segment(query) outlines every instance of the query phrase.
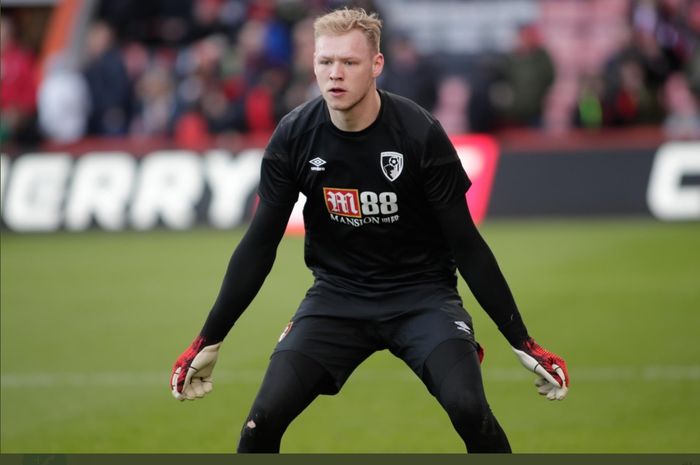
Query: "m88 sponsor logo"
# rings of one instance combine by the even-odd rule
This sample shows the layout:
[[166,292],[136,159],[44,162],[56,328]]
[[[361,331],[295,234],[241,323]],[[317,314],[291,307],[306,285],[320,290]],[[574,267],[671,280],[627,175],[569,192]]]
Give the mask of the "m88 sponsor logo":
[[398,198],[396,192],[384,192],[378,193],[370,191],[360,191],[356,189],[325,187],[323,189],[324,200],[332,221],[357,227],[369,224],[390,224],[399,221],[398,209]]

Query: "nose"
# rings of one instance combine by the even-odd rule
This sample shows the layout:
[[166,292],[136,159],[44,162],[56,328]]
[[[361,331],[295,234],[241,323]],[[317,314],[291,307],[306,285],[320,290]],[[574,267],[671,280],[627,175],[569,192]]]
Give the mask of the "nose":
[[337,61],[332,64],[330,71],[330,75],[329,76],[331,80],[339,80],[343,79],[343,74],[342,65],[343,64],[338,61]]

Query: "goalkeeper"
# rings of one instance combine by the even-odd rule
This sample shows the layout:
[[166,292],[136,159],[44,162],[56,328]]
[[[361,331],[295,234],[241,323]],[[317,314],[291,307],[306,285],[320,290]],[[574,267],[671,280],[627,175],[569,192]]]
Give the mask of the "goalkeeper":
[[551,400],[565,398],[570,382],[563,359],[543,349],[530,337],[506,282],[493,255],[472,221],[464,195],[471,183],[439,122],[415,103],[375,87],[385,62],[379,44],[381,20],[360,9],[340,9],[318,18],[314,24],[315,41],[314,70],[321,95],[293,110],[281,120],[266,148],[262,163],[258,207],[247,232],[232,255],[218,296],[197,338],[175,363],[170,382],[173,395],[180,400],[201,398],[212,389],[212,372],[223,340],[257,293],[272,266],[289,217],[300,192],[307,197],[304,214],[306,232],[305,261],[315,279],[274,348],[264,379],[242,428],[238,452],[278,452],[285,429],[317,396],[337,394],[354,369],[374,352],[386,349],[406,363],[443,407],[469,452],[511,452],[509,442],[486,400],[479,363],[484,354],[475,338],[473,323],[457,291],[457,270],[526,368],[537,374],[537,390]]

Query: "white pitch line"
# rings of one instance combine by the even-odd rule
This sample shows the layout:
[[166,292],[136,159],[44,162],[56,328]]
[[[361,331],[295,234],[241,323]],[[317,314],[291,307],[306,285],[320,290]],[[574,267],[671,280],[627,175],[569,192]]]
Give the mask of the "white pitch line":
[[[0,388],[7,389],[74,387],[149,387],[161,386],[166,389],[170,377],[168,372],[121,372],[114,371],[97,373],[61,373],[41,372],[19,373],[0,373]],[[570,374],[574,383],[578,381],[585,382],[637,381],[649,382],[660,381],[700,381],[700,365],[675,365],[671,366],[653,365],[642,367],[576,367]],[[408,368],[402,369],[392,368],[387,370],[367,369],[360,367],[351,379],[381,382],[414,378],[413,374]],[[244,370],[238,371],[222,370],[215,373],[214,379],[217,384],[260,384],[264,373],[262,370]],[[497,382],[518,382],[529,379],[534,375],[519,367],[487,367],[483,371],[485,380]]]

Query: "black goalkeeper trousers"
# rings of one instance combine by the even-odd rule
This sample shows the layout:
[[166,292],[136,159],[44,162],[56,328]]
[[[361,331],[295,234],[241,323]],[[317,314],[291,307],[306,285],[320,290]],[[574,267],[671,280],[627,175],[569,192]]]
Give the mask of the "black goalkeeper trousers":
[[[511,452],[507,437],[492,413],[485,397],[477,353],[472,344],[464,340],[453,339],[444,342],[433,351],[426,361],[422,380],[448,414],[455,429],[464,442],[468,451],[482,453],[492,452],[507,453]],[[237,451],[241,453],[278,453],[282,437],[289,424],[328,386],[330,375],[319,363],[298,352],[286,351],[277,353],[272,357],[259,392],[243,427]]]

